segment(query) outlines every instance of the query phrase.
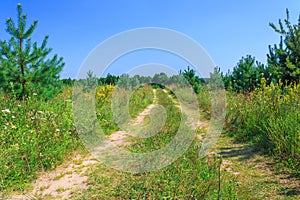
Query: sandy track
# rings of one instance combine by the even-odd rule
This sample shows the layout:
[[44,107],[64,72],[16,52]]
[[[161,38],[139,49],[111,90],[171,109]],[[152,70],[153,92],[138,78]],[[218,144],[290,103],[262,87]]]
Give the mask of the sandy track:
[[[78,154],[71,160],[66,162],[52,171],[43,172],[39,174],[37,179],[33,182],[32,191],[27,190],[19,194],[15,194],[11,195],[8,199],[14,200],[45,199],[70,199],[73,191],[77,189],[87,189],[88,187],[86,182],[88,178],[86,174],[87,169],[92,165],[100,162],[94,156],[90,155],[85,156]],[[128,133],[125,131],[117,131],[108,136],[108,137],[104,144],[96,148],[100,152],[106,151],[117,146],[125,146],[131,144],[128,140]],[[153,104],[148,105],[146,109],[139,114],[136,118],[132,120],[130,126],[137,126],[143,123],[145,116],[149,115],[151,111],[157,103],[156,90],[153,90],[154,95]]]

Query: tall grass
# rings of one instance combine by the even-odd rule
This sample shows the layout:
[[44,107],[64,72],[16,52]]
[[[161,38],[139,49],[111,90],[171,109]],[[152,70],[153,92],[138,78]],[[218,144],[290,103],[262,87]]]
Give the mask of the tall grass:
[[72,106],[70,96],[64,98],[61,96],[55,99],[46,102],[40,99],[36,96],[32,96],[25,101],[19,100],[12,98],[1,97],[0,104],[0,185],[0,191],[8,190],[23,189],[29,181],[36,177],[36,172],[40,170],[45,170],[53,168],[58,164],[62,162],[66,155],[70,155],[74,149],[78,148],[79,144],[78,138],[73,125],[73,118],[71,110]]
[[211,108],[212,104],[211,99],[211,95],[207,86],[203,84],[204,85],[199,85],[199,93],[197,95],[199,106],[199,108],[205,116],[204,117],[208,119],[210,118],[211,112]]
[[273,84],[267,87],[263,78],[261,88],[257,88],[253,93],[246,95],[228,93],[227,122],[226,130],[235,135],[238,140],[248,141],[252,141],[260,148],[286,163],[291,168],[296,170],[299,174],[300,152],[300,86],[296,84],[285,86],[280,81],[277,85]]
[[111,105],[113,92],[114,90],[114,86],[110,85],[105,85],[107,86],[98,86],[96,89],[96,110],[97,118],[99,121],[100,125],[103,130],[105,134],[109,134],[119,129],[117,125],[113,120],[113,115]]
[[153,92],[151,87],[146,85],[146,86],[141,87],[134,90],[128,90],[110,85],[104,86],[98,86],[96,89],[96,105],[97,119],[99,120],[101,128],[103,128],[104,134],[110,134],[120,128],[118,125],[127,122],[126,120],[130,120],[130,119],[135,117],[149,105],[153,102]]
[[136,117],[139,113],[145,109],[148,105],[153,103],[153,97],[154,99],[152,88],[151,86],[144,86],[135,90],[131,95],[129,101],[129,113],[132,118]]

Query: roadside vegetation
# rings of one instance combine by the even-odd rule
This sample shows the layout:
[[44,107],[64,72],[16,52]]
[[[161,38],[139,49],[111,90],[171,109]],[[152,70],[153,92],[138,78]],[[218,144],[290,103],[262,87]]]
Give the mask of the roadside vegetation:
[[300,141],[300,89],[299,84],[294,84],[283,86],[282,81],[275,85],[273,84],[266,86],[263,78],[262,81],[262,87],[258,88],[251,94],[245,95],[230,93],[228,95],[227,101],[228,105],[226,121],[226,132],[234,136],[239,141],[246,142],[250,142],[263,152],[270,154],[285,166],[290,168],[295,174],[300,175],[300,147],[299,149]]
[[300,89],[299,85],[300,79],[300,40],[299,36],[300,30],[300,15],[297,24],[291,24],[288,10],[286,10],[286,17],[285,21],[279,20],[279,27],[272,23],[269,24],[276,32],[280,34],[280,43],[277,45],[269,46],[268,65],[266,66],[255,61],[254,57],[248,56],[240,60],[235,68],[230,72],[223,76],[225,86],[228,91],[227,100],[228,106],[227,110],[226,127],[227,133],[234,136],[237,140],[247,142],[252,142],[262,151],[271,155],[278,160],[280,164],[291,169],[295,175],[299,176],[300,172],[300,120],[299,116],[300,106]]

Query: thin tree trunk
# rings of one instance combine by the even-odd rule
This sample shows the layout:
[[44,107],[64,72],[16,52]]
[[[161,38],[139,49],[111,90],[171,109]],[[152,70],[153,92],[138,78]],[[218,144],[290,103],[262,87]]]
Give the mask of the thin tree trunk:
[[20,51],[19,60],[19,64],[21,69],[22,77],[22,82],[21,80],[22,86],[22,92],[24,95],[26,87],[25,73],[24,66],[21,54],[22,54],[23,48],[22,49],[23,43],[23,38],[20,38]]

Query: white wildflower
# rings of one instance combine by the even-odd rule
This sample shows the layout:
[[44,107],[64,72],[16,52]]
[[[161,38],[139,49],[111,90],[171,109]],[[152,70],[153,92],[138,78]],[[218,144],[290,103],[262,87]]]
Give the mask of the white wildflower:
[[8,109],[2,110],[3,113],[9,113],[10,115],[11,111]]
[[16,106],[21,107],[21,105],[19,104]]
[[13,116],[11,117],[14,119],[17,117]]
[[59,132],[60,132],[60,129],[57,129],[54,131]]
[[12,125],[12,129],[15,129],[17,127],[14,125]]

